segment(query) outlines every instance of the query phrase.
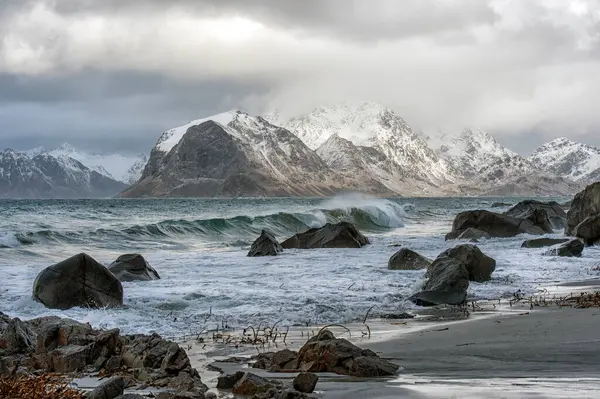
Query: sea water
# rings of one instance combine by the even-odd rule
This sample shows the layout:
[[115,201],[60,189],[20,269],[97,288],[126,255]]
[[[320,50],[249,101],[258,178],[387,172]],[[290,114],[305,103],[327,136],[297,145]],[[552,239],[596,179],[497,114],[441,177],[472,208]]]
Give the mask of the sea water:
[[[456,213],[469,209],[491,209],[493,202],[516,203],[520,198],[421,198],[381,199],[358,195],[344,195],[330,199],[252,198],[225,199],[53,200],[0,200],[0,311],[25,319],[49,315],[68,317],[102,328],[118,327],[125,333],[157,332],[168,337],[196,334],[225,327],[240,328],[265,323],[286,326],[352,322],[363,319],[369,309],[372,316],[415,309],[406,299],[423,284],[424,271],[394,271],[386,269],[388,260],[401,245],[434,259],[440,252],[458,243],[444,240]],[[33,280],[43,268],[84,251],[106,266],[123,253],[140,252],[161,275],[158,281],[124,283],[124,308],[94,310],[77,308],[64,311],[46,309],[31,298]],[[498,261],[492,280],[486,283],[470,283],[469,296],[476,299],[510,297],[517,291],[532,293],[544,286],[598,276],[592,269],[600,260],[600,250],[586,249],[582,258],[542,257],[543,249],[521,249],[521,243],[527,236],[513,238],[482,240],[477,246]],[[298,232],[339,220],[352,222],[370,239],[371,245],[358,249],[287,250],[277,257],[250,258],[246,256],[250,245],[263,229],[271,230],[280,241]],[[492,210],[503,212],[508,206]]]

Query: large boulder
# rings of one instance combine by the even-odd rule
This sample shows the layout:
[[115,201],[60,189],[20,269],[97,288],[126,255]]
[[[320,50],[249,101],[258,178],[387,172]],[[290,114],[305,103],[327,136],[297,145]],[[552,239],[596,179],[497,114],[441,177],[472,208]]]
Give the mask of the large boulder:
[[[566,221],[567,215],[562,206],[558,203],[554,201],[547,202],[543,202],[535,200],[526,200],[520,202],[508,210],[503,214],[519,219],[529,219],[533,221],[532,219],[538,218],[544,213],[538,213],[538,216],[534,216],[536,212],[534,211],[542,211],[546,214],[551,227],[554,229],[563,229]],[[539,224],[534,222],[535,225]]]
[[577,194],[573,200],[570,208],[567,214],[567,220],[565,228],[565,233],[568,235],[575,235],[575,231],[578,225],[579,225],[587,218],[600,214],[600,182],[596,182],[588,186],[582,191]]
[[568,238],[551,238],[546,237],[542,238],[534,239],[524,241],[521,248],[539,248],[548,247],[564,243],[571,240]]
[[149,264],[141,254],[134,253],[136,254],[125,254],[120,256],[112,263],[107,267],[121,282],[138,281],[144,281],[159,280],[160,277],[156,270]]
[[469,272],[463,262],[459,259],[446,256],[439,256],[432,264],[427,273],[428,279],[425,283],[422,291],[410,297],[409,300],[420,306],[434,306],[440,304],[449,304],[454,305],[463,304],[466,300],[469,283]]
[[300,373],[294,378],[293,382],[293,386],[297,391],[305,393],[312,393],[315,388],[319,378],[316,374],[312,373]]
[[232,389],[232,392],[237,395],[250,396],[265,392],[274,386],[269,380],[254,374],[246,372],[243,377],[236,382]]
[[104,266],[85,253],[81,253],[47,268],[38,274],[33,285],[33,298],[50,308],[59,309],[67,309],[75,307],[101,308],[119,306],[123,304],[123,289],[119,280]]
[[486,232],[492,237],[513,237],[520,234],[525,234],[540,235],[544,234],[544,230],[540,227],[536,226],[528,219],[519,219],[485,210],[473,210],[459,213],[454,220],[451,232],[446,235],[446,240],[455,239],[459,237],[464,231],[470,228],[474,228]]
[[345,222],[341,222],[336,224],[332,224],[328,223],[324,226],[320,228],[314,228],[302,233],[300,233],[286,240],[281,244],[283,248],[289,249],[291,248],[304,249],[327,248],[359,248],[365,245],[369,244],[369,240],[357,230],[355,226],[350,223]]
[[308,340],[306,344],[299,351],[298,356],[297,369],[303,370],[303,372],[329,372],[357,377],[371,377],[390,376],[395,374],[399,366],[381,358],[371,350],[364,350],[356,346],[344,339],[338,339],[327,329],[321,331],[315,336]]
[[580,257],[584,249],[584,243],[578,239],[576,239],[549,249],[549,250],[544,253],[545,256],[575,257]]
[[393,270],[411,270],[426,269],[431,265],[431,261],[416,252],[406,248],[402,248],[391,257],[388,262],[388,269]]
[[600,242],[600,213],[586,218],[578,225],[576,227],[574,231],[574,235],[579,238],[585,241],[586,245],[593,245],[596,243]]
[[473,228],[469,228],[465,230],[456,238],[459,240],[466,240],[474,242],[478,242],[481,239],[487,239],[491,238],[490,234],[484,231]]
[[283,251],[283,247],[281,245],[276,239],[273,234],[265,230],[262,230],[261,235],[255,240],[250,249],[247,256],[251,257],[266,256],[274,256],[278,254]]
[[440,257],[447,257],[456,259],[462,262],[465,266],[469,274],[469,281],[482,282],[489,281],[496,265],[496,261],[492,258],[484,254],[477,246],[468,244],[463,244],[447,250],[440,255]]

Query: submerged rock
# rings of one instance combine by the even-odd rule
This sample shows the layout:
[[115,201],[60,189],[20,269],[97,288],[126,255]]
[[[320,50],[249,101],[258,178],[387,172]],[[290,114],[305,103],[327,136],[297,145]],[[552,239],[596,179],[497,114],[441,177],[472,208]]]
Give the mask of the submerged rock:
[[390,257],[388,264],[388,269],[393,270],[411,270],[426,269],[431,265],[431,261],[416,252],[411,250],[407,248],[403,248]]
[[159,280],[160,278],[158,273],[145,259],[142,255],[135,253],[137,254],[125,254],[120,256],[112,263],[107,267],[121,282],[136,281],[144,281]]
[[123,304],[123,289],[119,280],[104,266],[85,253],[81,253],[47,268],[38,274],[33,285],[33,298],[47,307],[57,309],[68,309],[74,307],[80,307],[99,308],[119,306]]
[[317,336],[312,337],[300,350],[298,354],[297,368],[306,372],[332,372],[337,374],[348,375],[358,377],[374,377],[394,375],[400,366],[381,358],[371,350],[364,350],[343,339],[336,338],[330,331],[325,329],[319,332]]
[[446,235],[446,240],[458,238],[464,231],[470,228],[474,228],[485,232],[492,237],[513,237],[520,234],[526,234],[539,235],[544,234],[544,229],[534,225],[530,220],[524,219],[519,219],[504,215],[484,210],[474,210],[459,213],[456,217],[453,223],[452,231]]
[[482,282],[489,281],[496,265],[496,261],[492,258],[484,254],[476,245],[464,244],[447,250],[440,254],[440,257],[447,257],[456,259],[462,262],[465,266],[469,274],[469,281]]
[[543,254],[546,256],[575,257],[580,257],[584,249],[584,245],[582,241],[576,239],[550,249]]
[[262,230],[261,235],[255,240],[250,249],[247,256],[251,257],[266,256],[274,256],[278,254],[283,251],[283,247],[281,245],[276,239],[273,234],[265,230]]
[[[545,222],[542,215],[545,214],[549,222],[550,229],[549,233],[554,229],[563,229],[568,215],[566,213],[560,204],[554,201],[547,202],[543,202],[535,200],[526,200],[520,202],[516,205],[508,210],[504,214],[515,218],[532,220],[536,225],[545,224]],[[539,219],[538,223],[534,219]],[[537,211],[544,211],[542,212],[535,212]]]
[[575,235],[577,226],[581,224],[586,219],[600,214],[600,182],[596,182],[588,186],[582,191],[577,194],[573,200],[570,208],[567,214],[567,220],[565,230],[566,235]]
[[570,241],[570,238],[551,238],[543,237],[545,238],[533,239],[524,241],[521,248],[540,248],[552,246]]
[[300,233],[286,240],[281,244],[283,248],[289,249],[291,248],[304,249],[327,248],[359,248],[365,245],[369,244],[369,240],[357,230],[355,226],[350,223],[345,222],[341,222],[336,224],[332,224],[328,223],[324,226],[320,228],[314,228],[302,233]]

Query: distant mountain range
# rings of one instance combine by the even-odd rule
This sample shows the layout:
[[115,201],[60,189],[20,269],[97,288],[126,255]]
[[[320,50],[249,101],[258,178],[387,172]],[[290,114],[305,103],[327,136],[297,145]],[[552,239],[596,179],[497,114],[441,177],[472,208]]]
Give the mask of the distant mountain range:
[[[384,196],[539,195],[570,195],[592,181],[600,180],[600,149],[561,138],[543,145],[526,158],[502,146],[488,133],[470,127],[458,132],[439,132],[426,135],[416,131],[393,110],[373,102],[359,102],[320,107],[305,115],[283,118],[277,113],[257,117],[236,110],[197,120],[166,131],[159,138],[147,159],[144,155],[128,157],[117,154],[94,154],[78,151],[66,144],[54,150],[34,149],[21,154],[7,149],[0,157],[0,197],[11,197],[13,191],[21,196],[94,195],[116,195],[120,190],[123,197],[210,196],[328,196],[345,191],[358,191]],[[54,175],[68,175],[74,166],[90,179],[80,179],[68,184]],[[52,173],[40,165],[41,159],[54,160],[55,169]],[[49,191],[43,181],[57,188]]]

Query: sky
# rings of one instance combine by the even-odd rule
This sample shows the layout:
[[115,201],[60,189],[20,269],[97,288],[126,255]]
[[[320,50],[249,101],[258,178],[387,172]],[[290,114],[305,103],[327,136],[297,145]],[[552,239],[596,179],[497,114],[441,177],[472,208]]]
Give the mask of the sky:
[[278,109],[284,115],[304,114],[319,106],[342,101],[377,101],[394,109],[418,131],[458,130],[468,126],[489,131],[503,144],[525,156],[546,141],[561,136],[600,147],[600,0],[168,0],[0,0],[0,148],[26,149],[39,146],[52,147],[67,142],[82,149],[101,151],[148,152],[162,131],[199,118],[235,108],[258,114]]

